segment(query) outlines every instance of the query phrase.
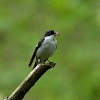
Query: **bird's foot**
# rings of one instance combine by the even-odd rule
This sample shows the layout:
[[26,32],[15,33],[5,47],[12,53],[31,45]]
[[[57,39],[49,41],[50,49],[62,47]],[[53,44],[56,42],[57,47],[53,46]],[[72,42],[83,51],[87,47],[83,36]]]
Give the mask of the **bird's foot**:
[[40,63],[43,65],[46,63],[44,62]]
[[54,67],[56,64],[57,63],[51,62],[48,60],[49,63],[51,67]]
[[[51,68],[55,66],[57,64],[55,62],[51,62],[49,61],[48,65],[49,63],[49,65]],[[48,63],[43,62],[41,64],[43,65]]]
[[51,62],[49,62],[51,68],[55,66],[56,64],[57,63]]

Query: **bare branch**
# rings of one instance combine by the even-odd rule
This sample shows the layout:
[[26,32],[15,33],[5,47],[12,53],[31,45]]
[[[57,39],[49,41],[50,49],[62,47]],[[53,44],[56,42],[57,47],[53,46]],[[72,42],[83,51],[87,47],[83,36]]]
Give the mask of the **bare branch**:
[[34,85],[43,74],[49,69],[55,66],[56,63],[52,63],[48,64],[40,64],[36,66],[24,80],[16,89],[10,96],[4,99],[5,100],[22,100],[27,92],[29,91],[32,86],[34,86]]

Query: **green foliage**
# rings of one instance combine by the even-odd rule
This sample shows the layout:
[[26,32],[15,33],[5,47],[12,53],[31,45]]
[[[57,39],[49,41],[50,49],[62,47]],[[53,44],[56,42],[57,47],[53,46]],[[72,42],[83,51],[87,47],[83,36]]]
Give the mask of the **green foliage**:
[[57,50],[54,55],[49,60],[57,63],[56,67],[48,71],[36,84],[27,94],[23,100],[51,100],[100,100],[100,43],[100,0],[61,0],[63,1],[57,0],[14,0],[1,0],[0,3],[0,100],[10,95],[29,73],[31,70],[31,68],[28,68],[28,64],[35,47],[45,31],[53,29],[62,34],[57,38],[58,42],[58,46]]

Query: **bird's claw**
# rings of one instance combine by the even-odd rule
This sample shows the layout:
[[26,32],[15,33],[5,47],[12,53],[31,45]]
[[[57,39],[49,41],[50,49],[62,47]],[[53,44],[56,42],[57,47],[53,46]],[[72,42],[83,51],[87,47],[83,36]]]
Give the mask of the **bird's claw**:
[[57,63],[51,62],[49,62],[51,68],[55,66],[56,64]]
[[44,62],[40,64],[44,65],[46,63]]
[[[53,62],[49,62],[49,65],[51,68],[55,66],[57,64]],[[43,65],[47,63],[44,62],[40,64],[42,64]]]

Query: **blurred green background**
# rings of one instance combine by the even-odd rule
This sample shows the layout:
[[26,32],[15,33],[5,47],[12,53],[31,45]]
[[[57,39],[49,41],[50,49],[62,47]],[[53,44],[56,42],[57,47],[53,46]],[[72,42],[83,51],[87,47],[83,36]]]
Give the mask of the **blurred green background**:
[[61,35],[57,37],[58,42],[58,46],[57,50],[53,56],[49,60],[58,63],[55,67],[44,74],[31,90],[26,94],[23,100],[100,100],[100,0],[43,0],[1,0],[0,3],[0,100],[2,100],[6,97],[10,95],[16,88],[24,79],[28,75],[32,69],[28,67],[28,64],[35,47],[45,31],[53,29],[60,33]]

